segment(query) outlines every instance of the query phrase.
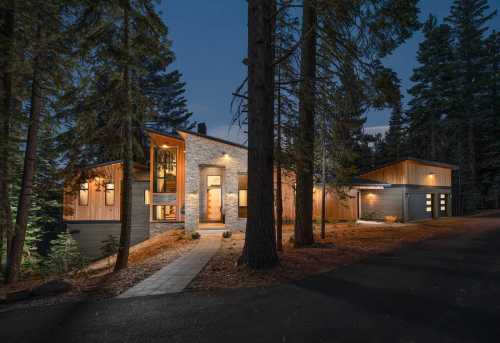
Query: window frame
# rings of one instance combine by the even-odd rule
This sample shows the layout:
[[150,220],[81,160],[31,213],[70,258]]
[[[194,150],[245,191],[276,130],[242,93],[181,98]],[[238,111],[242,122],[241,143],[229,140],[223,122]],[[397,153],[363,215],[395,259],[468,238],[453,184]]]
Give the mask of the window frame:
[[[89,204],[89,183],[87,180],[86,182],[80,183],[79,193],[78,200],[78,205],[81,206],[88,206]],[[86,192],[86,199],[85,203],[82,202],[82,192]]]
[[[105,184],[105,206],[114,206],[115,204],[115,184],[112,182],[108,182],[106,183]],[[109,203],[108,200],[108,192],[109,192],[112,191],[111,193],[112,195],[112,203]],[[110,185],[112,185],[112,188],[108,189],[109,184]]]
[[[172,194],[176,194],[178,190],[177,180],[178,174],[178,164],[179,150],[177,146],[163,148],[160,146],[156,146],[154,149],[154,169],[153,192],[155,193]],[[167,181],[167,176],[159,177],[158,174],[158,159],[159,151],[166,151],[164,150],[174,151],[175,163],[174,161],[175,167],[175,174],[173,175],[175,178],[175,191],[160,191],[158,183],[159,180],[163,180],[165,186]]]
[[[160,205],[156,204],[152,206],[153,214],[153,221],[160,222],[173,222],[177,221],[177,206],[175,205]],[[169,207],[173,207],[174,209],[174,218],[172,219],[168,219],[163,216],[163,218],[158,218],[157,215],[157,208],[159,207],[164,208]],[[166,213],[165,209],[162,213]]]
[[[238,204],[238,218],[248,218],[248,174],[244,173],[239,173],[238,176],[238,200],[237,198]],[[246,191],[246,206],[240,206],[240,192],[242,191]],[[242,188],[241,184],[240,177],[245,177],[246,179],[246,188]]]

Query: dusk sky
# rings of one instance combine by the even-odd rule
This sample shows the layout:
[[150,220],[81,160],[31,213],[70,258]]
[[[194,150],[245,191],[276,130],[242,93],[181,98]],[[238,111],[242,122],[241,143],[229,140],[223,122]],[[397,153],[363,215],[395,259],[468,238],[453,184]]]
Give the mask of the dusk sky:
[[[208,134],[239,141],[244,141],[236,127],[228,134],[228,129],[232,116],[230,108],[231,94],[244,78],[247,71],[242,61],[246,54],[247,38],[247,2],[243,0],[163,0],[162,5],[163,17],[170,30],[170,36],[177,59],[173,67],[179,69],[187,86],[187,96],[189,108],[194,114],[193,120],[207,122]],[[385,61],[385,65],[396,71],[402,80],[403,92],[412,85],[409,79],[416,64],[416,53],[423,34],[417,31],[405,44],[401,46]],[[420,17],[423,22],[431,12],[441,20],[448,15],[452,0],[420,0]],[[389,111],[368,113],[366,127],[378,127],[388,125]],[[500,1],[489,0],[491,9],[500,11]],[[491,27],[500,30],[500,20],[498,16],[491,21]]]

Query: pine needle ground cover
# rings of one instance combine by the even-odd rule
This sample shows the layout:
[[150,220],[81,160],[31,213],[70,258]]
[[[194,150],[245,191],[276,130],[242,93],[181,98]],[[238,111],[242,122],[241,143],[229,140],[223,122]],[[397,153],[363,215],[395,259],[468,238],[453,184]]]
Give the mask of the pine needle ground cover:
[[[115,257],[106,258],[93,262],[83,269],[78,271],[62,275],[56,275],[45,277],[30,278],[10,286],[0,286],[0,309],[2,300],[8,293],[19,292],[29,290],[52,279],[63,279],[72,284],[72,290],[67,293],[47,298],[31,298],[17,304],[18,306],[33,305],[42,305],[78,299],[85,296],[98,297],[111,297],[119,294],[146,278],[191,250],[197,242],[186,236],[183,229],[176,229],[156,236],[132,247],[130,251],[128,268],[116,273],[112,273],[115,261]],[[10,308],[13,304],[7,304]]]
[[316,242],[313,246],[304,248],[294,248],[292,240],[293,226],[289,225],[284,226],[284,249],[279,254],[280,262],[279,266],[267,270],[255,271],[243,266],[238,266],[237,261],[241,253],[244,241],[244,233],[234,233],[230,238],[224,239],[221,248],[204,269],[192,282],[189,287],[192,290],[212,290],[228,288],[251,287],[267,286],[302,279],[315,274],[327,272],[338,267],[351,264],[377,254],[389,253],[403,247],[429,239],[445,237],[463,233],[472,234],[478,234],[487,230],[500,229],[500,220],[491,218],[447,218],[439,220],[425,221],[415,224],[393,226],[389,225],[376,226],[347,224],[328,224],[325,239],[320,238],[319,225],[315,229],[314,236]]

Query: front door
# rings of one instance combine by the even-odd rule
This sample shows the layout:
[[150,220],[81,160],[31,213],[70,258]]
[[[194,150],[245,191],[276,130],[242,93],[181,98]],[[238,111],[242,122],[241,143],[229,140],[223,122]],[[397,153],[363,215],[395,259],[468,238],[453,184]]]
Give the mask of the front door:
[[207,179],[207,221],[219,222],[222,221],[222,200],[221,181],[221,177],[217,175],[218,176],[208,176]]

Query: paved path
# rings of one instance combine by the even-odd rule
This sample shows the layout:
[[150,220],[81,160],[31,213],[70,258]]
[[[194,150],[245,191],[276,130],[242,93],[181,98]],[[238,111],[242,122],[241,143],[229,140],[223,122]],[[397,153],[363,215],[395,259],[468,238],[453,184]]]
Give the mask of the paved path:
[[118,298],[126,298],[155,295],[175,293],[181,292],[202,269],[220,247],[221,241],[221,234],[217,232],[212,233],[203,233],[198,243],[188,254],[181,257],[166,266],[154,274],[118,296]]

